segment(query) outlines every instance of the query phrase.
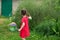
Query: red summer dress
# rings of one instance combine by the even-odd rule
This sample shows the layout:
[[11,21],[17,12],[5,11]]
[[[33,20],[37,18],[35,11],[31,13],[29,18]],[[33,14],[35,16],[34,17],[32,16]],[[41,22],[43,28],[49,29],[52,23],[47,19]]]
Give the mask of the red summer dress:
[[22,21],[22,24],[24,21],[25,25],[21,31],[20,32],[20,36],[21,38],[25,38],[29,36],[30,36],[30,34],[28,22],[28,17],[23,17],[21,21]]

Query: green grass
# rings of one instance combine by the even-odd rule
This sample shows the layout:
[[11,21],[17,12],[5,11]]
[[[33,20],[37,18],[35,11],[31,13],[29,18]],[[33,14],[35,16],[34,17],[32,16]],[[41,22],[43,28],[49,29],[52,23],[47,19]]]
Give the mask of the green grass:
[[[7,26],[9,22],[7,19],[4,23],[5,24],[1,24],[0,27],[0,40],[21,40],[20,35],[19,37],[19,32],[17,31],[13,32],[9,31],[9,26]],[[60,40],[60,38],[56,36],[51,35],[47,37],[48,36],[43,36],[42,34],[38,34],[35,32],[31,31],[31,33],[30,37],[27,38],[27,40]]]

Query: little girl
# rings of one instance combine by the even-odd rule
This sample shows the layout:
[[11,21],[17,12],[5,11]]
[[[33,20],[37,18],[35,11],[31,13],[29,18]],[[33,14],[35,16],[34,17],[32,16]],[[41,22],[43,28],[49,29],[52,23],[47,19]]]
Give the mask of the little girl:
[[21,15],[23,16],[21,21],[22,23],[20,29],[18,31],[20,32],[20,36],[22,39],[23,40],[27,40],[25,38],[29,37],[30,36],[30,32],[28,23],[28,19],[32,19],[31,16],[27,16],[26,14],[27,14],[26,10],[21,10]]

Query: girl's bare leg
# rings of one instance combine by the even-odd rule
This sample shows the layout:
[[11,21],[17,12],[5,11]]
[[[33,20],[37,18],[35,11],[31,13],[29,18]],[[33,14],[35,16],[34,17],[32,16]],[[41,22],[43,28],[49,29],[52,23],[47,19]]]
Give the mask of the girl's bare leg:
[[22,38],[22,40],[27,40],[24,38]]

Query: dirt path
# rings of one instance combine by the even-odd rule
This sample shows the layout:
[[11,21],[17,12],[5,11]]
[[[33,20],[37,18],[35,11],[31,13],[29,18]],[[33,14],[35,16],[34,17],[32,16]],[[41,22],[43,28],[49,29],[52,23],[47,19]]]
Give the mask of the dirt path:
[[7,18],[0,18],[0,24],[3,24],[6,19]]

